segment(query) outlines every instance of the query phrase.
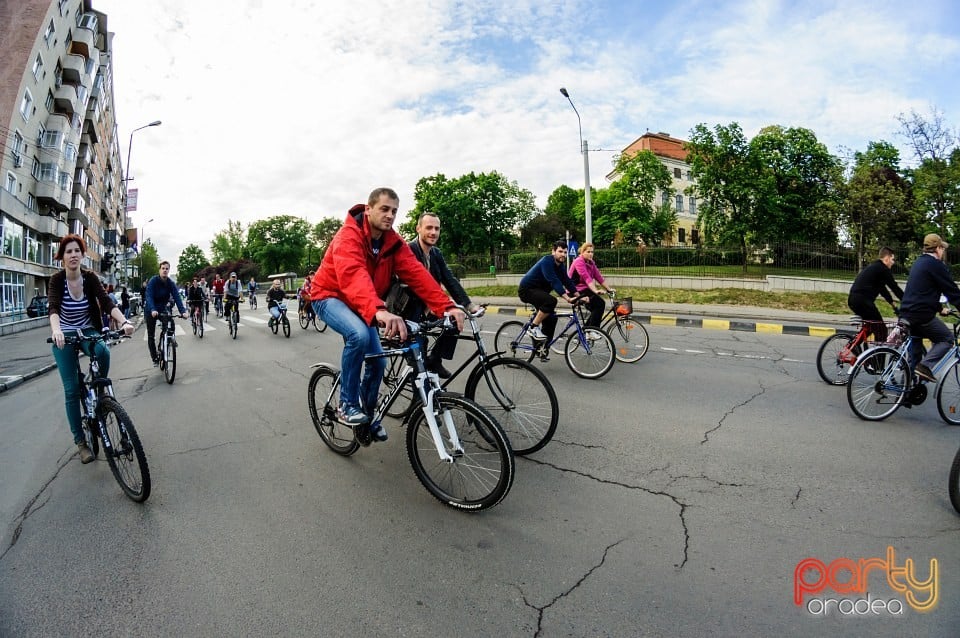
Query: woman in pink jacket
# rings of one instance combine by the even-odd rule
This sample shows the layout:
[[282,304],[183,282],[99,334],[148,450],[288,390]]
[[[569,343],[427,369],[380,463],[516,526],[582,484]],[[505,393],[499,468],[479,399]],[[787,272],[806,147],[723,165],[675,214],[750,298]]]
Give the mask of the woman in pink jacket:
[[599,328],[601,319],[605,308],[605,301],[599,296],[600,288],[613,294],[614,290],[606,286],[602,275],[593,258],[594,254],[594,245],[588,242],[581,246],[578,257],[572,262],[568,274],[573,281],[580,296],[588,298],[588,306],[590,310],[590,315],[586,323],[587,327]]

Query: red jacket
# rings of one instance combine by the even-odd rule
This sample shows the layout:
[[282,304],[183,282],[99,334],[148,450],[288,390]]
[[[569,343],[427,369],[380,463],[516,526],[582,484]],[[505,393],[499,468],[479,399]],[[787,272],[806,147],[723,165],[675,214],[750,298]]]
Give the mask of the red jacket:
[[372,251],[370,230],[362,203],[351,208],[342,227],[334,236],[311,283],[310,298],[314,301],[332,297],[338,298],[356,312],[365,322],[372,325],[377,311],[387,308],[383,299],[390,287],[393,274],[410,287],[435,315],[440,316],[454,304],[396,231],[390,229],[381,236],[383,243],[377,256]]

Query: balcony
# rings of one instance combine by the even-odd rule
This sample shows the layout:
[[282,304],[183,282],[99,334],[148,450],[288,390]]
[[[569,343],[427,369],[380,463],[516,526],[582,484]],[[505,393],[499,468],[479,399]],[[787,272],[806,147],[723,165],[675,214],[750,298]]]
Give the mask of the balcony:
[[80,84],[86,74],[86,58],[80,55],[68,54],[62,62],[62,78],[65,83]]
[[69,84],[62,84],[56,91],[54,95],[54,108],[61,113],[66,113],[72,116],[79,108],[79,100],[76,87]]
[[68,215],[68,222],[72,222],[76,221],[81,223],[86,228],[90,226],[90,221],[85,209],[85,203],[82,197],[75,196],[75,199],[79,199],[78,206],[81,202],[84,207],[83,209],[79,208],[71,208]]
[[67,139],[70,135],[72,124],[72,117],[62,113],[50,113],[44,124],[45,131],[50,132],[57,132],[61,133],[61,139]]
[[83,131],[81,139],[81,143],[87,143],[92,146],[94,144],[99,142],[99,136],[97,128],[92,120],[86,119],[84,122]]
[[58,237],[62,237],[68,233],[68,227],[67,222],[58,217],[43,215],[45,216],[38,216],[33,221],[33,225],[39,234],[43,234]]
[[84,143],[79,145],[76,167],[79,168],[86,168],[90,165],[92,156],[89,145]]
[[38,203],[48,205],[61,212],[69,210],[71,203],[71,194],[69,190],[63,188],[55,181],[39,181],[36,186],[36,198]]
[[[85,57],[91,57],[91,51],[95,50],[96,34],[97,23],[96,18],[93,14],[85,14],[82,19],[77,29],[74,30],[70,53],[84,56]],[[89,20],[87,16],[91,16],[94,20]]]

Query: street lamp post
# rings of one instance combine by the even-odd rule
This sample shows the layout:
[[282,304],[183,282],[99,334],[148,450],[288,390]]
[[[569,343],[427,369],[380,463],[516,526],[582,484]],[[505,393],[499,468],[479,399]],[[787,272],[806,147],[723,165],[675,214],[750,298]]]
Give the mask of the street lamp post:
[[[129,172],[130,168],[130,162],[132,147],[133,134],[138,131],[150,127],[158,126],[162,123],[159,119],[150,123],[132,130],[129,137],[128,148],[128,152],[123,180],[124,184],[124,233],[126,233],[126,221],[128,209],[129,182],[132,179]],[[125,245],[124,256],[124,276],[128,279],[127,264],[127,258],[129,247]],[[140,261],[142,267],[142,257]],[[138,271],[138,276],[142,275]]]
[[563,96],[567,98],[576,114],[578,119],[578,128],[581,144],[581,151],[583,155],[584,165],[585,187],[585,242],[592,243],[592,224],[591,195],[589,171],[588,146],[588,141],[582,138],[582,133],[581,118],[568,92],[564,87],[559,90]]

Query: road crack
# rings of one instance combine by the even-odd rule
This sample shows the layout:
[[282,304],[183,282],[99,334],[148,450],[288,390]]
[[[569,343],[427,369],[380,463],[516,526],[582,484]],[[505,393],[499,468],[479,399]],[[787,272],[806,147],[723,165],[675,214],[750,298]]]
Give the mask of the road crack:
[[760,390],[742,402],[733,406],[721,417],[716,426],[705,432],[703,438],[700,443],[702,445],[708,442],[710,434],[720,429],[727,418],[740,408],[745,406],[766,392],[767,388],[761,383],[760,386]]
[[[12,538],[8,545],[0,555],[0,561],[2,561],[9,551],[13,548],[20,538],[24,524],[28,518],[41,509],[49,502],[50,496],[46,489],[57,479],[61,470],[77,456],[76,452],[67,456],[65,460],[59,463],[57,468],[53,475],[43,484],[39,490],[28,502],[22,511],[14,520],[15,526]],[[39,502],[42,496],[45,500]]]

